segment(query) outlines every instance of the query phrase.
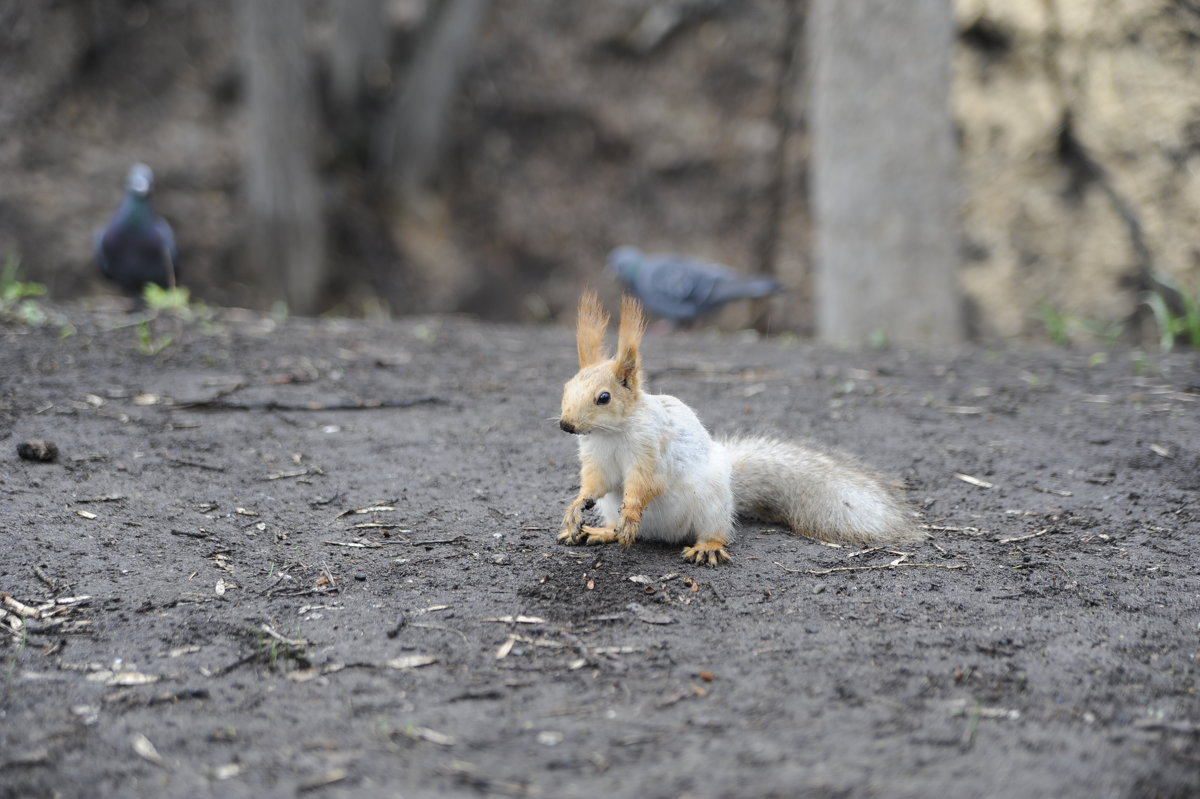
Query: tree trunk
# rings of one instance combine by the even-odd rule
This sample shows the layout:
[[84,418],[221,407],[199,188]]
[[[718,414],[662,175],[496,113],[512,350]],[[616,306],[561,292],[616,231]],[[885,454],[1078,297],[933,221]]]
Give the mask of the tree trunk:
[[315,110],[304,4],[286,0],[248,0],[237,4],[242,29],[247,88],[247,136],[245,154],[245,175],[249,233],[247,266],[253,273],[266,275],[276,297],[283,295],[293,313],[309,314],[318,311],[325,275],[325,229],[320,186],[314,158]]
[[375,159],[380,176],[387,181],[387,193],[397,207],[413,199],[434,174],[445,145],[453,103],[474,49],[474,43],[490,0],[443,0],[432,7],[402,87],[378,132],[375,143]]
[[811,190],[816,238],[818,331],[826,341],[859,345],[880,338],[903,346],[955,343],[963,336],[962,305],[958,279],[959,247],[957,155],[950,104],[951,59],[955,40],[951,0],[814,0],[808,49],[814,60],[811,106],[812,170]]
[[384,0],[338,0],[331,9],[334,19],[330,56],[330,87],[334,102],[340,113],[353,113],[363,96],[371,69],[387,69],[388,31],[384,17]]

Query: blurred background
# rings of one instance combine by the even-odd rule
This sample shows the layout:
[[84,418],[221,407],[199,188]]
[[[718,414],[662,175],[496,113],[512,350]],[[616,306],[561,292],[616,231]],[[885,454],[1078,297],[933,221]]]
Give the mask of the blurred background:
[[92,262],[93,235],[114,215],[130,165],[142,160],[155,169],[154,209],[174,225],[181,282],[208,303],[366,316],[459,310],[492,320],[538,321],[571,316],[583,284],[615,298],[619,286],[602,270],[607,252],[621,244],[681,253],[776,277],[789,290],[768,300],[730,305],[714,319],[717,325],[855,338],[829,321],[899,307],[944,321],[928,337],[1138,341],[1158,334],[1145,300],[1152,293],[1183,315],[1200,287],[1200,7],[1196,0],[701,0],[566,2],[557,0],[0,0],[0,256],[20,257],[22,278],[44,283],[55,300],[117,294]]

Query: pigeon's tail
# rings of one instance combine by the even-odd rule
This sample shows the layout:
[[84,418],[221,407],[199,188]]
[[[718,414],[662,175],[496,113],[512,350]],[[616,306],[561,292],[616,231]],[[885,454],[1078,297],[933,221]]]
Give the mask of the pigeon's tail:
[[770,277],[745,277],[734,280],[724,281],[715,287],[714,299],[718,304],[738,299],[749,298],[761,298],[769,296],[782,290],[782,284]]

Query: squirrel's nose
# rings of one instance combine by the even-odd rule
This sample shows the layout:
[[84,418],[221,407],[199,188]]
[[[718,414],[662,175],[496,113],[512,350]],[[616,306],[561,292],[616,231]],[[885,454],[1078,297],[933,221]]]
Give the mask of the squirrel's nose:
[[560,420],[560,427],[563,431],[567,433],[574,434],[576,430],[575,426],[569,422],[565,420]]

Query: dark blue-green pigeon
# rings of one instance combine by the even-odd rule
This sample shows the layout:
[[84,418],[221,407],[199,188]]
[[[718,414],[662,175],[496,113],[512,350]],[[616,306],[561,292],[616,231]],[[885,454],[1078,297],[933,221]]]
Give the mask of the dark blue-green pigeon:
[[130,170],[126,180],[124,197],[108,226],[96,236],[95,257],[102,274],[120,286],[128,293],[139,296],[145,284],[154,283],[167,289],[176,286],[177,249],[174,235],[168,223],[154,213],[150,203],[150,196],[153,186],[153,171],[144,164],[135,164]]
[[715,310],[725,303],[738,299],[766,297],[781,290],[782,285],[770,277],[742,275],[727,267],[677,254],[649,254],[630,246],[621,246],[608,255],[608,265],[651,314],[674,321],[690,320]]

